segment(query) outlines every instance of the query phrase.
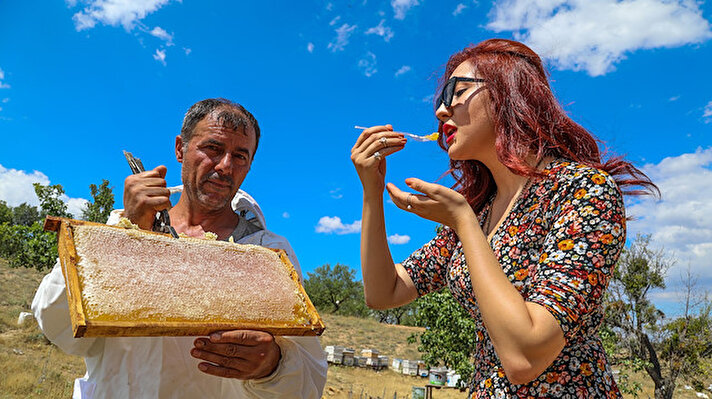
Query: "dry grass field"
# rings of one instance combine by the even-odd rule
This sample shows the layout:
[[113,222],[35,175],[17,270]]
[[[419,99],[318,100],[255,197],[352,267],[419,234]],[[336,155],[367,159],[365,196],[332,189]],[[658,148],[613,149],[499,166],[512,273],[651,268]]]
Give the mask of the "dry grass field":
[[[66,355],[46,341],[33,320],[19,327],[17,321],[20,311],[28,311],[35,291],[42,277],[42,273],[29,269],[10,269],[5,261],[0,258],[0,399],[13,398],[71,398],[73,380],[86,372],[81,358]],[[370,320],[324,314],[323,316],[327,329],[322,337],[322,345],[344,345],[355,349],[374,348],[391,358],[419,359],[416,344],[407,344],[407,338],[419,328],[386,325]],[[324,398],[409,398],[413,386],[424,386],[426,379],[401,375],[390,370],[375,371],[359,368],[330,366]],[[639,398],[653,397],[653,385],[645,374],[632,375],[633,380],[642,382],[644,389]],[[454,390],[433,391],[435,399],[465,398],[467,394]],[[693,391],[678,388],[675,398],[698,398]]]

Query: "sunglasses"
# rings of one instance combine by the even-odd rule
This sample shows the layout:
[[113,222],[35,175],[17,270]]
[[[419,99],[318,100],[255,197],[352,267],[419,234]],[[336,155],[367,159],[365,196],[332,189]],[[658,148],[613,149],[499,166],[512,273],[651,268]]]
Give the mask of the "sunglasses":
[[448,80],[443,89],[439,97],[436,109],[440,107],[443,103],[446,107],[450,107],[454,96],[455,88],[458,82],[485,82],[485,80],[480,78],[460,77],[453,77]]

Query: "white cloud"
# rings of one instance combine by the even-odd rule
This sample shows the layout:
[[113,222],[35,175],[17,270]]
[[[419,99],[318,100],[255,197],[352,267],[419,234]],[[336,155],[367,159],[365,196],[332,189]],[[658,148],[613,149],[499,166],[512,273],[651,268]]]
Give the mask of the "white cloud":
[[341,192],[341,188],[335,188],[337,189],[330,190],[329,193],[331,197],[332,198],[336,199],[340,199],[343,198],[343,194]]
[[332,52],[343,51],[345,47],[349,42],[349,38],[353,32],[357,27],[357,25],[344,24],[335,30],[337,34],[336,38],[331,42],[327,46]]
[[154,59],[160,62],[165,66],[166,66],[166,60],[165,62],[166,55],[165,50],[162,50],[156,49],[156,51],[154,55],[153,56]]
[[680,272],[690,264],[692,273],[708,279],[712,277],[710,262],[712,258],[712,186],[712,147],[705,149],[699,147],[697,151],[663,159],[660,163],[645,165],[642,169],[661,190],[662,200],[657,201],[653,198],[633,199],[627,209],[627,214],[636,218],[628,223],[628,237],[633,238],[638,233],[651,234],[653,243],[657,246],[661,246],[672,253],[677,261],[675,267],[667,274],[674,284],[679,278]]
[[411,69],[411,67],[407,65],[404,65],[396,71],[394,76],[397,77],[402,75],[410,71]]
[[432,104],[434,100],[434,94],[430,94],[422,98],[421,102],[426,103]]
[[318,224],[314,230],[318,233],[325,233],[329,234],[334,233],[341,235],[346,234],[359,233],[361,230],[361,220],[357,220],[350,224],[344,224],[338,216],[331,217],[325,216],[319,219]]
[[689,0],[506,0],[496,4],[490,14],[490,21],[487,27],[495,32],[512,31],[515,39],[525,42],[542,56],[552,60],[558,69],[584,70],[594,77],[614,70],[615,64],[626,58],[627,54],[640,49],[667,48],[702,42],[712,37],[710,23],[704,18],[697,2]]
[[668,99],[671,102],[673,102],[678,100],[682,97],[679,95],[675,96],[673,96]]
[[712,101],[710,101],[705,107],[703,111],[703,118],[705,123],[712,123]]
[[395,35],[390,27],[384,25],[385,21],[382,19],[378,25],[374,27],[369,28],[365,33],[367,35],[374,34],[379,36],[383,38],[387,43]]
[[[33,183],[39,183],[43,185],[49,185],[51,180],[43,173],[38,171],[34,171],[30,173],[20,170],[12,169],[8,169],[0,165],[0,200],[6,201],[8,205],[14,207],[24,203],[34,206],[39,206],[39,201],[34,190]],[[68,211],[76,217],[80,217],[84,206],[89,201],[81,198],[71,198],[66,195],[62,195],[61,198],[68,206]]]
[[61,198],[67,205],[67,211],[72,214],[76,218],[81,217],[84,207],[90,202],[88,200],[81,198],[70,198],[64,194]]
[[286,219],[289,218],[290,218],[290,214],[289,213],[285,211],[285,212],[282,213],[282,217]]
[[3,82],[3,81],[5,77],[4,72],[1,68],[0,70],[0,89],[8,88],[12,87],[10,85]]
[[330,26],[333,26],[338,23],[341,18],[341,16],[336,16],[336,17],[332,19],[329,23]]
[[310,42],[307,45],[307,49],[309,53],[313,53],[314,48],[314,44]]
[[407,244],[410,240],[410,236],[406,235],[394,234],[392,235],[387,237],[388,242],[391,244],[396,245]]
[[41,172],[37,171],[30,173],[21,170],[11,169],[7,169],[0,165],[0,200],[6,201],[9,206],[17,206],[24,202],[34,206],[40,205],[32,185],[34,183],[38,183],[45,185],[49,185],[49,178]]
[[376,66],[377,62],[375,54],[371,52],[367,52],[364,58],[358,61],[358,66],[366,77],[370,77],[378,72]]
[[[114,26],[122,25],[128,31],[132,29],[136,23],[142,19],[147,15],[157,10],[172,0],[90,0],[88,5],[81,11],[74,14],[73,18],[76,30],[79,31],[92,28],[98,23]],[[76,6],[76,1],[72,1],[67,4],[71,7]]]
[[467,7],[465,4],[461,3],[459,3],[456,7],[454,11],[452,13],[453,16],[456,16],[462,13]]
[[185,53],[186,56],[190,54],[192,51],[193,50],[189,48],[185,48],[185,46],[183,49]]
[[394,13],[394,18],[401,20],[405,19],[405,14],[413,7],[419,5],[419,0],[391,0],[391,5],[393,9]]
[[155,26],[154,29],[149,32],[151,35],[165,41],[168,46],[174,45],[172,44],[173,36],[159,26]]
[[2,103],[8,103],[10,100],[10,98],[3,98],[2,101]]

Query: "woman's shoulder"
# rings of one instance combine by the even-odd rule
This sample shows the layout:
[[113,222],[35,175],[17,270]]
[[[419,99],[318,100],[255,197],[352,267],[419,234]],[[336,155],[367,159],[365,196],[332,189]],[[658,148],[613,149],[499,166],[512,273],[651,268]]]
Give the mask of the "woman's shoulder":
[[618,202],[622,202],[623,196],[614,178],[605,171],[582,163],[563,159],[559,159],[552,162],[545,172],[553,182],[552,188],[554,192],[554,203],[568,202],[572,201],[575,203],[587,202],[591,200],[602,200]]
[[612,176],[605,171],[582,163],[565,159],[555,159],[544,172],[552,180],[557,181],[562,188],[566,187],[573,188],[590,185],[592,183],[596,185],[606,185],[616,189],[618,188],[616,183]]

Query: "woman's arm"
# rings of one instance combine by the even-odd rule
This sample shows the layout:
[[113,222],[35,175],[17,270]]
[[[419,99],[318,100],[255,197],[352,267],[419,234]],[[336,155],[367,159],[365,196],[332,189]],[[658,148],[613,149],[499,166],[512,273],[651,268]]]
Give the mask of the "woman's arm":
[[[527,383],[541,374],[556,358],[565,345],[564,335],[556,319],[542,306],[534,303],[526,302],[518,291],[510,282],[492,251],[472,209],[462,195],[442,186],[427,183],[417,179],[407,179],[407,183],[411,188],[424,193],[411,198],[412,211],[420,216],[448,225],[456,232],[461,242],[470,274],[473,289],[483,321],[504,369],[508,379],[515,384]],[[394,202],[401,208],[406,208],[408,194],[389,184],[388,189]]]
[[401,306],[414,300],[417,296],[415,286],[405,270],[400,264],[394,264],[387,242],[384,217],[382,194],[377,197],[368,198],[364,193],[364,199],[361,240],[361,257],[365,299],[367,306],[374,309],[386,309]]
[[460,238],[470,274],[472,286],[482,318],[508,379],[515,384],[527,383],[540,375],[556,358],[564,347],[565,341],[563,332],[559,324],[552,314],[541,305],[525,301],[519,292],[510,282],[490,247],[482,230],[474,218],[468,222],[462,219],[454,229]]
[[388,246],[386,236],[383,203],[383,193],[385,185],[386,156],[401,150],[407,141],[402,134],[394,133],[390,125],[372,127],[363,131],[351,151],[351,157],[364,189],[364,199],[361,232],[361,257],[365,299],[368,306],[375,309],[383,309],[395,307],[411,302],[417,297],[416,289],[402,266],[394,264]]

